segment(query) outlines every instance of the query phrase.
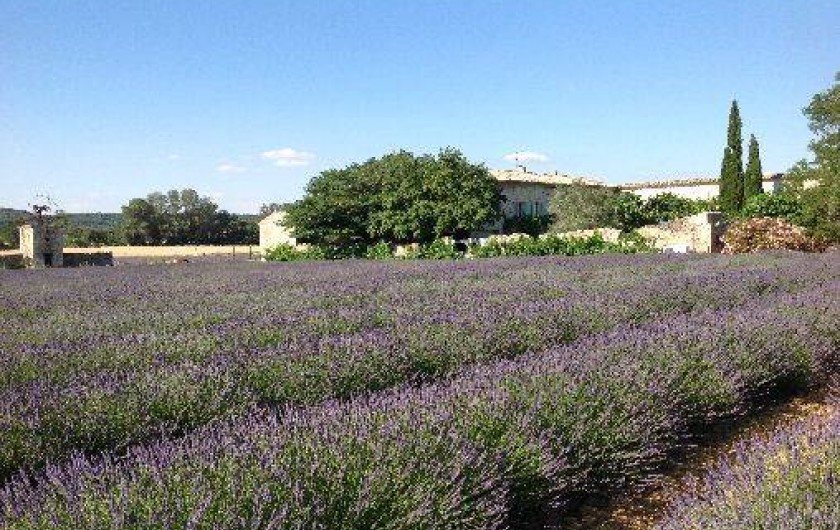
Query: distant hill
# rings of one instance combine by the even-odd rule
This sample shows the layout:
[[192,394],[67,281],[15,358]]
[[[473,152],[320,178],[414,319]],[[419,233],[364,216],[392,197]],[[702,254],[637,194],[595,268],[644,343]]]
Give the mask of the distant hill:
[[75,225],[86,228],[101,230],[113,229],[119,225],[122,219],[122,213],[66,213],[65,216]]
[[27,215],[27,211],[8,208],[0,207],[0,225],[4,225],[9,222],[14,222],[23,217]]
[[[111,229],[119,225],[122,217],[122,213],[65,213],[64,215],[76,226],[93,229],[104,230]],[[0,207],[0,226],[11,222],[15,222],[28,216],[29,212],[17,209]]]
[[[112,229],[118,226],[122,219],[122,213],[98,213],[63,213],[73,224],[79,227],[100,230],[107,230]],[[30,213],[26,211],[10,208],[0,207],[0,226],[4,225],[10,222],[15,222],[21,218],[25,217]],[[248,222],[258,222],[261,217],[255,214],[233,214]]]

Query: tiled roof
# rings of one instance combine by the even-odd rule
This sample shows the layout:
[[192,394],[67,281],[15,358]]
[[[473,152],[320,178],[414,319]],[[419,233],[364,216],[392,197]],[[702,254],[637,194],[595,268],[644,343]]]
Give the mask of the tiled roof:
[[[618,186],[623,189],[629,190],[645,188],[687,187],[694,186],[717,184],[719,181],[719,177],[695,177],[691,178],[686,178],[666,180],[629,183],[619,184]],[[782,178],[783,175],[779,173],[772,174],[768,173],[763,176],[763,181],[770,182]]]
[[530,172],[521,168],[515,169],[495,169],[490,171],[491,175],[501,182],[515,182],[536,183],[549,185],[572,184],[598,185],[603,184],[600,180],[588,177],[566,175],[558,172],[546,173],[536,173]]

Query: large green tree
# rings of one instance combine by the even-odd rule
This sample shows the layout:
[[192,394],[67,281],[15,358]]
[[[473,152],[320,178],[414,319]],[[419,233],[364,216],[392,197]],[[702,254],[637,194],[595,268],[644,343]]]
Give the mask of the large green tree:
[[623,194],[617,188],[595,185],[572,184],[558,186],[551,198],[549,205],[549,210],[555,220],[551,228],[555,232],[561,232],[609,227],[615,227],[619,222],[618,217],[628,217],[630,211],[640,212],[641,202],[635,195]]
[[809,121],[809,127],[816,136],[809,145],[814,157],[811,161],[801,161],[789,171],[786,187],[798,196],[802,205],[802,212],[798,220],[814,233],[835,242],[840,242],[840,71],[835,76],[835,82],[832,87],[814,96],[808,106],[803,111]]
[[165,223],[163,215],[147,199],[139,198],[130,199],[128,204],[122,207],[122,218],[120,230],[126,242],[131,245],[156,245],[164,243]]
[[742,136],[742,122],[737,101],[733,100],[730,111],[727,135],[727,143],[722,162],[720,178],[720,206],[724,212],[732,214],[737,213],[742,208],[744,200],[744,182]]
[[744,178],[744,205],[751,197],[763,193],[762,183],[763,175],[758,142],[754,135],[751,135],[750,138],[748,156],[748,163]]
[[208,197],[201,197],[194,189],[171,190],[165,194],[158,192],[151,193],[145,198],[135,198],[122,208],[122,217],[121,232],[127,243],[138,245],[228,244],[253,243],[256,239],[256,229],[239,217],[222,210]]
[[498,219],[501,197],[498,184],[483,165],[472,164],[456,149],[443,149],[436,155],[415,155],[406,151],[395,152],[344,168],[324,171],[309,182],[303,199],[287,208],[287,220],[297,238],[319,245],[366,245],[376,241],[426,243],[442,236],[462,237]]

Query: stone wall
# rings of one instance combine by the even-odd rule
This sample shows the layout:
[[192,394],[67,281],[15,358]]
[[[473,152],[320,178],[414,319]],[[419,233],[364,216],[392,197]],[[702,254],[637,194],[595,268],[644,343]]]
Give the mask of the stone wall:
[[114,266],[113,252],[65,252],[63,256],[63,262],[65,267],[94,266]]
[[642,236],[649,240],[654,247],[664,251],[683,252],[718,253],[722,251],[723,245],[721,238],[726,229],[721,212],[705,212],[691,216],[680,218],[669,222],[642,227],[638,231]]
[[19,253],[5,253],[0,255],[0,269],[16,269],[23,268],[25,264],[24,262],[23,255]]

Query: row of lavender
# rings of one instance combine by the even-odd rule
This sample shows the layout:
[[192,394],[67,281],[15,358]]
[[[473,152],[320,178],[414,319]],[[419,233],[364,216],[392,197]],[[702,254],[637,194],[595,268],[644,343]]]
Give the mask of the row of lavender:
[[723,461],[700,482],[695,483],[693,490],[675,502],[670,513],[657,527],[661,530],[675,530],[689,528],[699,530],[732,530],[748,528],[772,528],[780,530],[834,530],[840,525],[840,404],[835,397],[833,412],[827,417],[817,417],[776,432],[770,439],[743,443],[737,448],[735,459]]
[[835,280],[796,294],[777,293],[739,307],[664,318],[655,323],[623,327],[540,353],[467,368],[454,379],[419,387],[408,386],[346,401],[275,411],[255,409],[248,416],[208,425],[183,438],[133,448],[127,457],[75,458],[67,464],[48,467],[44,474],[17,475],[0,494],[1,522],[8,529],[149,528],[236,529],[373,528],[505,528],[536,520],[580,494],[594,492],[650,477],[695,432],[725,417],[747,413],[774,392],[819,385],[837,365],[840,342],[840,281]]
[[254,406],[306,405],[404,384],[436,380],[473,364],[509,358],[619,326],[710,307],[731,307],[778,292],[793,292],[837,278],[837,266],[825,257],[779,255],[741,258],[621,256],[580,259],[493,260],[464,264],[390,264],[362,263],[277,266],[238,264],[229,267],[127,268],[110,271],[60,271],[14,278],[17,283],[2,290],[3,332],[0,337],[0,478],[20,469],[67,457],[75,449],[91,454],[124,448],[165,436],[179,436],[212,421],[245,412]]

